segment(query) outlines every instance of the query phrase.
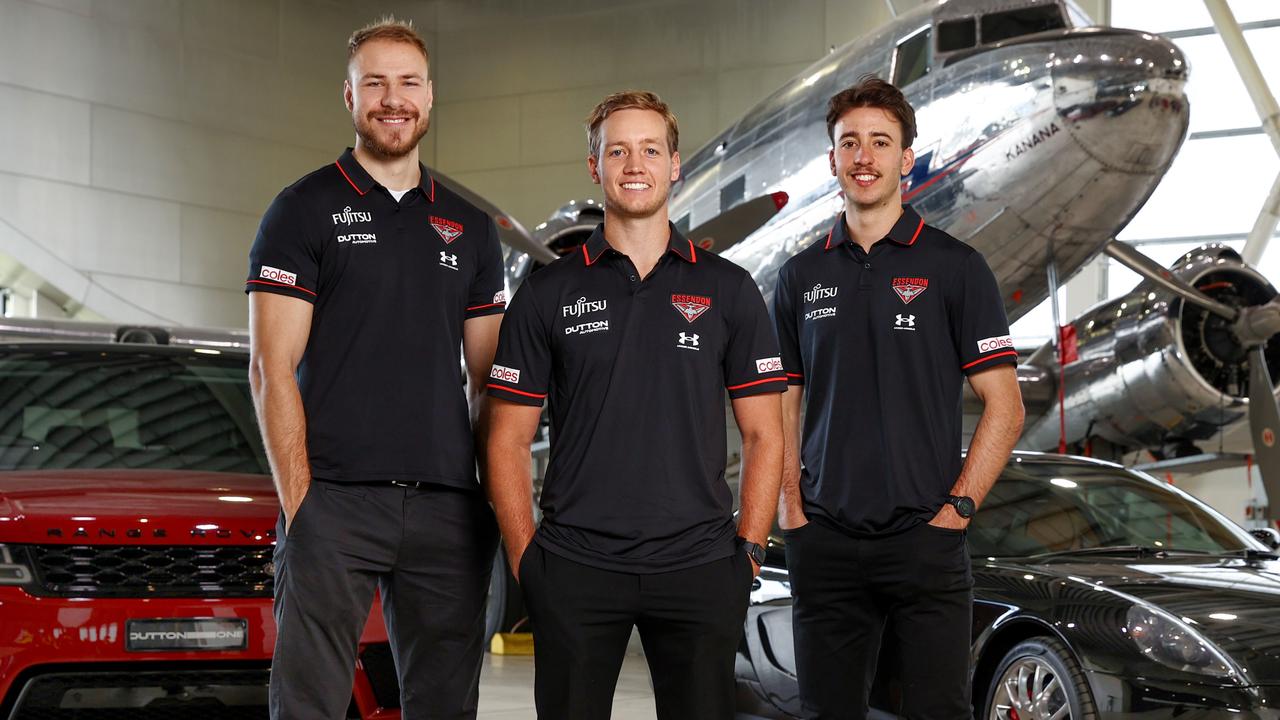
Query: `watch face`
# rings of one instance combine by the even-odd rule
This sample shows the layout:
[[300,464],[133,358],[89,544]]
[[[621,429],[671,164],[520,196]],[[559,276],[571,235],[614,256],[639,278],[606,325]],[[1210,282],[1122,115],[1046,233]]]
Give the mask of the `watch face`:
[[976,504],[970,497],[958,497],[955,502],[954,505],[959,515],[965,518],[970,518],[976,511]]
[[766,558],[766,553],[763,547],[757,544],[749,543],[745,546],[750,557],[759,565],[763,565]]

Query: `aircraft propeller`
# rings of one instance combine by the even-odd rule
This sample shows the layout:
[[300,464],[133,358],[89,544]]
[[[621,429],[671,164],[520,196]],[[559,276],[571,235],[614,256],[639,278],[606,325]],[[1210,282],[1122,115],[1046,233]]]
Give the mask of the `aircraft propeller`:
[[1274,387],[1264,352],[1265,345],[1270,338],[1280,332],[1280,295],[1263,304],[1236,308],[1215,300],[1175,275],[1133,247],[1119,240],[1112,240],[1103,248],[1107,254],[1143,277],[1184,299],[1232,323],[1232,331],[1248,354],[1249,376],[1249,421],[1254,453],[1268,498],[1268,517],[1280,520],[1280,445],[1277,441],[1277,434],[1280,430],[1280,410],[1274,394]]

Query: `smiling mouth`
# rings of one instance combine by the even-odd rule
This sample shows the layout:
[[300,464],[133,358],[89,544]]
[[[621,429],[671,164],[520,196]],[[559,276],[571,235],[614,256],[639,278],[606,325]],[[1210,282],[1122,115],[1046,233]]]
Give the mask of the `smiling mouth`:
[[380,123],[396,126],[406,124],[412,119],[406,116],[395,116],[393,117],[375,117],[375,120]]
[[622,186],[624,190],[641,191],[646,190],[651,187],[649,184],[640,182],[630,182],[628,183],[623,183]]
[[878,179],[878,175],[870,173],[854,173],[852,176],[856,184],[860,186],[868,186],[874,183]]

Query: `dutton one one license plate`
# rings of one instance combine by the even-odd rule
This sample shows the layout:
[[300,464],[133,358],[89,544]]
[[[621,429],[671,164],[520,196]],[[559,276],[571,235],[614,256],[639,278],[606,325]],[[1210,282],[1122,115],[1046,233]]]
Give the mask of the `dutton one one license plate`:
[[127,623],[126,650],[138,652],[159,651],[202,651],[235,650],[247,648],[247,620],[240,618],[162,618],[158,619],[131,619]]

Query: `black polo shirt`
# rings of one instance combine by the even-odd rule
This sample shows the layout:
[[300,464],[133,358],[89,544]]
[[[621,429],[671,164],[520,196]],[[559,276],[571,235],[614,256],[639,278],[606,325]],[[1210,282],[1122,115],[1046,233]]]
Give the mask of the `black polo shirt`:
[[567,255],[528,278],[515,295],[504,321],[488,392],[492,397],[535,406],[548,399],[551,422],[550,460],[540,499],[544,517],[535,539],[546,549],[587,565],[626,572],[648,573],[675,570],[727,557],[734,553],[733,499],[725,478],[726,452],[725,390],[734,398],[786,390],[773,329],[760,291],[746,270],[705,250],[698,250],[672,226],[668,250],[647,278],[641,279],[630,259],[607,245],[601,224],[578,252]]
[[333,481],[428,481],[458,487],[476,487],[473,441],[461,369],[461,348],[463,320],[503,312],[505,299],[501,252],[492,218],[434,180],[421,165],[421,183],[397,201],[362,168],[349,149],[336,163],[315,171],[283,190],[268,208],[250,252],[246,291],[273,292],[315,304],[310,336],[297,373],[307,424],[307,449],[313,477]]
[[865,252],[851,240],[842,213],[828,236],[789,259],[780,272],[773,311],[789,383],[806,387],[802,456],[802,489],[806,514],[856,535],[890,534],[929,520],[940,510],[961,470],[961,401],[964,376],[1002,364],[1017,363],[999,290],[991,271],[978,251],[924,222],[909,205],[887,236]]

